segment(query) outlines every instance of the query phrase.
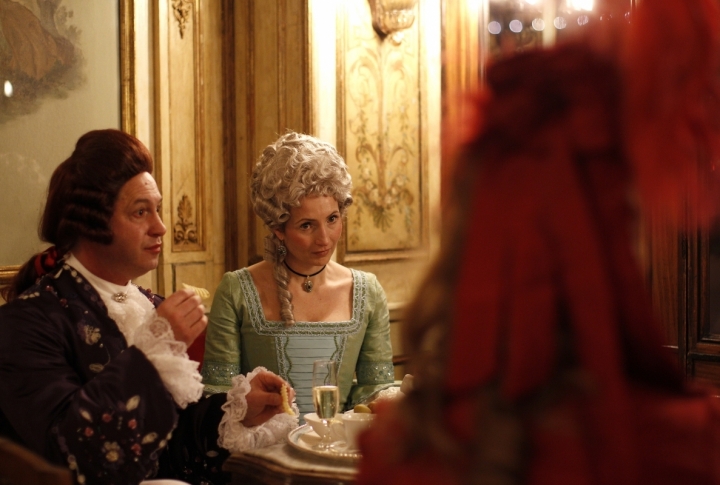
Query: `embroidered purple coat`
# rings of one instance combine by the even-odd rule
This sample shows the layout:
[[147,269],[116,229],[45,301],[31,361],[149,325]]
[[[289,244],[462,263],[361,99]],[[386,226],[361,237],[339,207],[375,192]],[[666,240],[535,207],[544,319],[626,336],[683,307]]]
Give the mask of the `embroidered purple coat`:
[[[47,275],[11,303],[0,307],[0,434],[10,437],[55,463],[70,467],[79,483],[94,484],[135,484],[149,477],[179,478],[194,483],[221,483],[229,478],[219,470],[228,453],[217,446],[217,430],[222,414],[220,407],[225,401],[225,395],[203,399],[184,410],[178,409],[155,368],[139,349],[127,346],[126,340],[108,313],[98,293],[80,274],[75,277],[65,268]],[[156,307],[163,298],[143,290]]]

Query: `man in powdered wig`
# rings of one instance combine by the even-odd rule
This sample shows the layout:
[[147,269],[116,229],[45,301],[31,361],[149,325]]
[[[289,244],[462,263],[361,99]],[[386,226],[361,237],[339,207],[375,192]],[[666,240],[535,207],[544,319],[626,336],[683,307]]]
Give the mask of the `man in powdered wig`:
[[203,388],[197,362],[189,360],[186,349],[205,328],[207,321],[201,299],[190,290],[179,290],[166,299],[134,285],[132,280],[157,267],[165,228],[160,218],[161,195],[152,176],[152,159],[146,147],[134,137],[117,130],[94,130],[80,137],[71,156],[53,172],[40,228],[41,238],[53,246],[31,258],[20,270],[12,284],[1,290],[8,303],[0,308],[0,434],[11,438],[54,463],[70,467],[78,484],[136,484],[147,478],[179,478],[192,483],[225,483],[231,477],[220,469],[229,452],[238,450],[238,444],[252,446],[266,421],[283,419],[287,431],[297,425],[297,417],[282,413],[281,389],[286,383],[273,373],[260,372],[251,379],[238,377],[228,392],[201,399]]

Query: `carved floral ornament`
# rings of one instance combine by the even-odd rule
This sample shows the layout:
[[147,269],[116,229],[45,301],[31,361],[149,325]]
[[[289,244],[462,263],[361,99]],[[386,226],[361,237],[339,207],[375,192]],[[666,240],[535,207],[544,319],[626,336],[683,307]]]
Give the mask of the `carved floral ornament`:
[[192,0],[172,0],[172,7],[175,19],[177,19],[180,36],[182,39],[184,36],[184,32],[188,22],[191,16],[192,10]]
[[418,0],[369,0],[373,19],[373,26],[381,36],[388,36],[392,42],[398,45],[402,42],[404,35],[402,31],[411,27],[415,19],[415,7]]
[[177,214],[179,221],[175,223],[173,232],[174,238],[175,245],[194,244],[198,243],[197,229],[193,218],[191,201],[187,195],[183,195],[177,209]]

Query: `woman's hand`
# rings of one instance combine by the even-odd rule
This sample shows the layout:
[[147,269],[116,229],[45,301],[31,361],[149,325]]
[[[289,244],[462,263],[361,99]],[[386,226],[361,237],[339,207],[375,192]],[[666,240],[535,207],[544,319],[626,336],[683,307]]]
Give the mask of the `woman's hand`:
[[256,426],[262,424],[277,414],[284,412],[282,405],[281,388],[286,385],[288,386],[288,398],[291,403],[293,401],[295,394],[294,390],[280,377],[270,372],[259,372],[250,382],[251,389],[246,396],[247,406],[247,411],[242,423],[245,427]]

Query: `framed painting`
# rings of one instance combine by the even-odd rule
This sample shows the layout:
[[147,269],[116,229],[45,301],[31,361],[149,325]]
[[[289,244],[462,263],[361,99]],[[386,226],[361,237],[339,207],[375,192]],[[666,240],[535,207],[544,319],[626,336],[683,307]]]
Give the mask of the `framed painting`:
[[135,134],[134,69],[134,0],[106,0],[89,2],[85,0],[0,0],[0,154],[0,226],[3,235],[0,241],[0,285],[7,283],[24,262],[48,245],[39,240],[37,229],[50,177],[55,168],[70,155],[78,138],[84,133],[93,129],[116,128]]

